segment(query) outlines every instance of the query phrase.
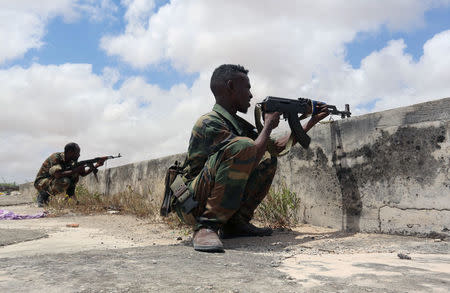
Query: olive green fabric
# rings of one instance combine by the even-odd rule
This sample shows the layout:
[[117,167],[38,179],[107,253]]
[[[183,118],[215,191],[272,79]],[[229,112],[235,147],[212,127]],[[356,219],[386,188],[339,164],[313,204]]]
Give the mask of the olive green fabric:
[[39,191],[45,191],[52,195],[63,193],[71,193],[70,196],[72,196],[74,192],[75,187],[79,179],[79,175],[74,175],[67,177],[58,178],[58,179],[54,177],[55,172],[63,170],[76,164],[76,161],[65,162],[64,156],[64,152],[57,152],[49,156],[43,163],[38,173],[34,182],[35,188]]
[[194,126],[192,132],[187,156],[184,166],[185,174],[184,178],[190,190],[194,195],[195,200],[199,201],[199,207],[192,213],[201,222],[220,225],[228,221],[232,216],[250,220],[257,206],[267,194],[276,170],[277,157],[266,156],[261,162],[256,162],[256,149],[254,140],[258,135],[253,125],[241,118],[230,114],[221,105],[216,104],[212,111],[200,117]]

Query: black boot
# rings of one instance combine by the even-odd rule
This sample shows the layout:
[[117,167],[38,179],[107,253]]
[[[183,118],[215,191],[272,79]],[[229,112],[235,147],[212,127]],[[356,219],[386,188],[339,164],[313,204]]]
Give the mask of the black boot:
[[240,223],[232,222],[228,222],[220,229],[219,234],[222,239],[241,237],[264,236],[268,236],[272,235],[273,230],[267,227],[261,228],[255,226],[249,222],[238,222]]
[[50,195],[45,191],[40,191],[37,197],[37,201],[38,207],[43,207],[48,204],[49,198]]

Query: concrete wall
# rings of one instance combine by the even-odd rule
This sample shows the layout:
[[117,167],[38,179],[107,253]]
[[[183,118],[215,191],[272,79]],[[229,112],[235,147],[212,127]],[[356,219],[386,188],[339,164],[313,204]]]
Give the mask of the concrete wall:
[[[439,100],[318,125],[311,130],[312,143],[307,151],[296,145],[290,153],[279,160],[279,166],[274,185],[285,184],[301,198],[300,219],[308,223],[353,231],[411,234],[448,233],[450,226],[450,178],[449,174],[450,134],[450,98]],[[96,183],[93,176],[89,176],[82,181],[89,189],[107,195],[125,191],[129,188],[152,197],[161,197],[166,168],[176,160],[183,161],[184,153],[173,156],[126,165],[99,172],[99,183]]]
[[164,188],[164,179],[166,174],[167,168],[177,160],[183,163],[185,154],[178,154],[153,160],[149,160],[125,165],[114,168],[106,169],[105,171],[101,170],[98,173],[98,183],[93,175],[89,175],[84,178],[82,178],[81,183],[85,185],[89,191],[103,193],[101,194],[108,195],[115,194],[132,190],[138,193],[149,195],[147,196],[158,198],[163,196]]
[[298,146],[280,160],[277,182],[284,181],[302,198],[301,215],[306,222],[345,230],[358,231],[411,234],[444,233],[450,229],[450,178],[449,174],[450,134],[450,97],[441,100],[365,115],[315,127],[311,132],[312,142],[310,148],[305,151]]
[[34,187],[33,182],[29,182],[27,183],[26,183],[19,185],[19,191],[22,195],[35,197],[37,194],[37,192],[35,188]]

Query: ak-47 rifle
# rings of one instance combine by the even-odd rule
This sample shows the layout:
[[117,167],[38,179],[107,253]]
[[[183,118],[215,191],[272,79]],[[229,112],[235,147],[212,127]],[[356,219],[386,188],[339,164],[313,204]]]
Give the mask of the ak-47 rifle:
[[[300,123],[301,119],[305,118],[309,115],[315,115],[319,113],[320,106],[325,103],[303,98],[296,99],[298,100],[269,96],[262,101],[262,102],[257,104],[255,110],[255,120],[257,128],[262,127],[261,120],[260,122],[261,116],[264,117],[264,113],[280,112],[285,120],[287,119],[292,132],[297,140],[304,148],[308,148],[311,140],[304,130]],[[351,116],[350,108],[349,104],[345,104],[345,110],[341,111],[337,110],[336,106],[330,105],[326,106],[330,114],[339,115],[343,118]]]
[[89,167],[92,171],[94,175],[97,182],[98,182],[98,178],[97,176],[98,170],[95,166],[94,168],[94,163],[98,163],[100,161],[105,161],[109,159],[113,159],[122,157],[120,153],[116,156],[111,156],[113,155],[108,156],[98,157],[91,159],[80,161],[79,161],[68,168],[65,170],[71,170],[81,166]]

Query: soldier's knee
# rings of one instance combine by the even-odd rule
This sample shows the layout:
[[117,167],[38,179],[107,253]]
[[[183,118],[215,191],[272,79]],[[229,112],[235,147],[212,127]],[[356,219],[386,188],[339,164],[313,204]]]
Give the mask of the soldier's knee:
[[35,188],[39,191],[47,190],[49,188],[51,181],[49,178],[45,178],[38,180],[34,182],[34,184]]
[[64,186],[68,186],[67,187],[71,184],[71,179],[67,177],[63,177],[58,179],[58,183]]
[[67,177],[60,177],[62,178],[55,179],[54,185],[55,189],[59,192],[64,192],[71,184],[71,179]]

